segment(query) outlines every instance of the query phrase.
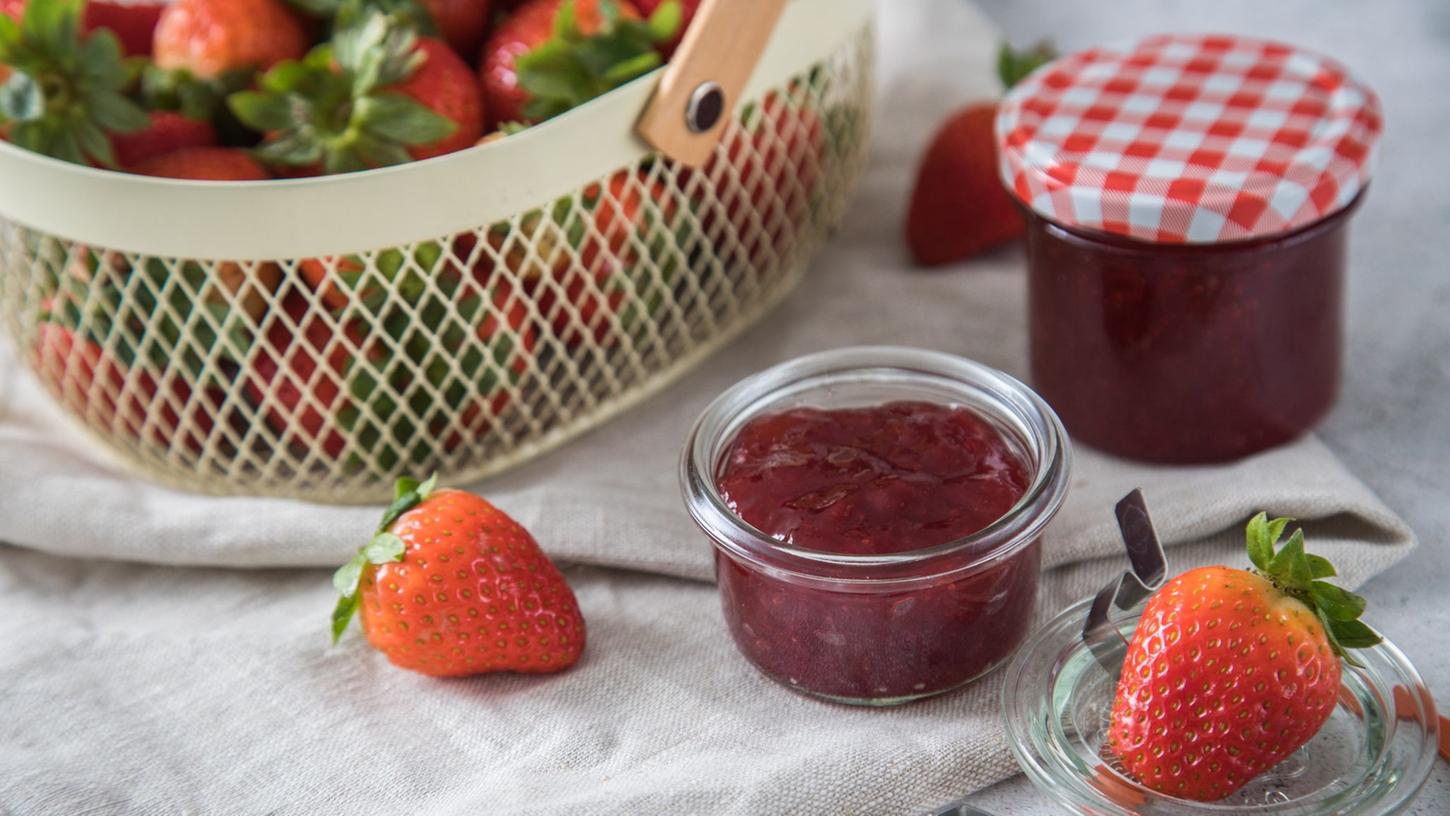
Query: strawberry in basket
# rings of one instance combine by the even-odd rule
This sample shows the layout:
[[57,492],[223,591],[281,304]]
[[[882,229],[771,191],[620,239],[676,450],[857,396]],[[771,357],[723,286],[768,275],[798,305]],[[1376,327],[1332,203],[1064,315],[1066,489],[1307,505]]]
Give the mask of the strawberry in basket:
[[739,116],[739,126],[727,132],[722,150],[717,150],[703,171],[723,203],[726,229],[720,227],[713,211],[706,214],[705,230],[726,255],[735,242],[751,234],[761,238],[742,246],[742,262],[757,267],[765,263],[771,254],[782,258],[790,252],[795,239],[794,231],[813,204],[827,147],[826,132],[821,117],[810,100],[795,87],[790,94],[769,93],[761,102],[744,105]]
[[236,70],[265,70],[282,61],[298,58],[307,51],[310,39],[302,20],[283,0],[174,0],[162,14],[154,34],[153,55],[156,65],[163,69],[184,69],[197,77],[211,79]]
[[112,32],[101,30],[80,34],[80,0],[49,0],[26,3],[17,21],[13,4],[0,18],[0,71],[8,72],[4,94],[0,94],[0,122],[4,122],[4,137],[20,147],[75,163],[115,166],[114,135],[138,132],[150,124],[144,111],[124,95],[127,79],[118,40]]
[[283,314],[273,314],[244,378],[246,390],[284,446],[321,451],[330,459],[348,459],[351,467],[389,470],[401,461],[425,465],[435,446],[448,452],[473,439],[485,437],[510,401],[508,386],[517,382],[527,368],[535,339],[527,307],[506,279],[474,279],[432,242],[420,245],[409,258],[398,250],[386,250],[347,266],[336,260],[321,261],[334,299],[293,290],[283,297]]
[[[249,274],[247,281],[214,279],[190,262],[173,271],[156,261],[134,268],[123,256],[83,249],[65,266],[54,291],[47,297],[32,351],[35,370],[76,412],[88,415],[89,422],[108,430],[123,430],[136,439],[201,452],[218,423],[225,398],[220,382],[200,377],[208,362],[234,358],[243,347],[247,324],[234,305],[256,296],[260,286]],[[204,310],[207,317],[199,319],[196,310]],[[225,452],[226,439],[216,444]]]
[[240,92],[230,97],[230,107],[244,124],[269,135],[257,153],[263,160],[284,166],[338,173],[396,164],[439,155],[472,146],[482,136],[483,114],[471,69],[440,41],[420,36],[398,19],[375,12],[360,22],[336,31],[332,41],[313,49],[303,61],[282,63],[262,77],[260,90]]
[[637,78],[663,64],[659,50],[679,31],[680,9],[677,0],[667,0],[645,21],[631,5],[623,0],[529,0],[502,22],[485,45],[480,59],[480,74],[489,117],[496,123],[544,121]]
[[683,228],[684,221],[669,189],[645,170],[615,173],[605,184],[590,185],[579,197],[577,204],[570,198],[560,199],[549,211],[539,210],[526,214],[519,222],[496,225],[487,236],[505,269],[534,297],[553,334],[571,349],[589,340],[604,347],[616,344],[620,333],[633,339],[645,318],[653,316],[681,263],[669,239]]

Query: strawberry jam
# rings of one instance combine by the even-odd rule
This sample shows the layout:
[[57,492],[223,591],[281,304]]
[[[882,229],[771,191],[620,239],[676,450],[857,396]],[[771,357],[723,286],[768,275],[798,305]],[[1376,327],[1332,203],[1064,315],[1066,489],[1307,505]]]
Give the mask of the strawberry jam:
[[1232,460],[1290,441],[1314,427],[1330,411],[1339,390],[1346,227],[1351,206],[1309,227],[1285,236],[1222,244],[1168,246],[1070,229],[1029,213],[1028,238],[1032,382],[1058,412],[1074,438],[1110,453],[1142,460],[1169,463],[1200,463]]
[[990,368],[950,355],[909,348],[846,348],[789,361],[735,384],[702,413],[685,447],[681,472],[687,510],[716,547],[716,570],[725,621],[741,652],[765,675],[795,690],[841,703],[891,705],[955,689],[999,665],[1024,638],[1036,601],[1043,529],[1062,505],[1071,458],[1062,426],[1045,402],[1019,382]]
[[[863,555],[901,553],[935,547],[972,535],[1005,515],[1022,496],[1030,480],[1024,463],[998,431],[968,409],[923,402],[899,402],[868,408],[829,410],[799,408],[756,418],[742,428],[731,446],[717,484],[728,506],[746,522],[783,543],[815,551]],[[740,647],[767,675],[825,696],[850,699],[915,697],[956,687],[1002,661],[1024,634],[1033,608],[1041,551],[1036,542],[987,569],[962,578],[896,592],[860,594],[786,584],[720,556],[716,565],[728,622]]]

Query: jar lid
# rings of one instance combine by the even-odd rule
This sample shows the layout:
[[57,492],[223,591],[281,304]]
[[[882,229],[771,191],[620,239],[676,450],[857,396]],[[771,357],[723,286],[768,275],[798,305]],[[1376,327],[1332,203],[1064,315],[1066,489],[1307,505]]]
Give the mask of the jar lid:
[[1215,243],[1269,236],[1307,226],[1349,205],[1365,185],[1382,125],[1379,98],[1337,62],[1285,44],[1228,35],[1159,35],[1122,47],[1101,47],[1063,57],[1039,69],[1009,92],[1000,105],[995,123],[1002,181],[1019,200],[1043,217],[1067,226],[1093,229],[1156,243]]

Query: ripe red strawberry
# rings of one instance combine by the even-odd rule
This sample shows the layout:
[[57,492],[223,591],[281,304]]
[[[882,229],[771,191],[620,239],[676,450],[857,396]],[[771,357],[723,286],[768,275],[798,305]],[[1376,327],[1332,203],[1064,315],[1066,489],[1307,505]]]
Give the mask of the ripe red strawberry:
[[480,92],[472,69],[442,41],[424,37],[417,40],[416,53],[424,55],[423,61],[410,77],[385,91],[400,93],[412,98],[454,124],[453,134],[433,142],[412,146],[407,150],[414,160],[420,160],[472,147],[483,136],[484,116]]
[[490,0],[420,0],[438,30],[439,36],[458,54],[475,54],[486,34],[490,19]]
[[1381,638],[1359,620],[1365,600],[1322,579],[1336,574],[1326,559],[1305,553],[1303,532],[1297,529],[1280,550],[1274,548],[1289,519],[1268,520],[1262,512],[1248,523],[1248,549],[1255,571],[1217,567],[1195,568],[1169,581],[1150,598],[1128,648],[1111,717],[1107,748],[1137,780],[1153,790],[1190,800],[1211,801],[1228,796],[1287,757],[1314,736],[1337,706],[1342,659],[1355,662],[1344,650],[1375,645]]
[[[917,264],[929,267],[958,261],[1019,238],[1026,227],[1013,199],[1000,182],[994,131],[996,103],[980,103],[957,111],[937,130],[919,166],[906,223],[907,244]],[[999,73],[1007,88],[1052,57],[1051,51],[1045,45],[1019,56],[1004,46],[999,56]]]
[[742,250],[752,266],[764,266],[772,252],[778,257],[786,253],[794,236],[787,226],[799,223],[815,194],[825,156],[826,140],[823,122],[811,102],[772,92],[757,104],[746,105],[741,112],[742,127],[727,132],[724,150],[713,155],[703,171],[724,203],[726,221],[732,229],[727,233],[719,227],[712,213],[705,215],[704,228],[715,242],[727,248],[731,241],[743,241]]
[[85,30],[106,29],[112,31],[118,38],[127,56],[150,56],[152,52],[154,33],[161,15],[167,4],[166,0],[135,0],[131,2],[117,2],[113,0],[87,0],[84,13],[83,23]]
[[110,136],[139,131],[150,123],[144,111],[125,96],[128,77],[114,33],[103,30],[80,34],[80,0],[48,0],[20,5],[10,4],[0,16],[0,69],[4,70],[5,93],[0,94],[0,123],[4,123],[2,136],[18,146],[74,163],[115,166]]
[[218,138],[215,128],[209,121],[187,117],[179,113],[167,111],[154,111],[149,114],[150,123],[145,129],[127,134],[113,134],[110,139],[117,163],[120,168],[134,172],[137,165],[159,156],[185,149],[216,146]]
[[617,0],[528,0],[501,23],[484,46],[479,62],[485,105],[494,125],[512,122],[534,123],[548,119],[644,74],[661,64],[657,46],[670,40],[678,29],[679,12],[677,0],[669,0],[645,22],[631,4]]
[[557,672],[576,664],[586,644],[586,627],[575,596],[563,576],[523,526],[481,497],[453,489],[434,490],[434,478],[420,485],[412,479],[398,480],[397,496],[370,542],[334,574],[333,582],[341,597],[332,615],[333,642],[337,641],[358,609],[367,640],[396,666],[432,676],[447,677],[506,671],[533,673]]
[[640,318],[639,299],[643,299],[646,313],[663,298],[651,288],[652,280],[642,262],[652,257],[661,275],[671,275],[673,263],[663,245],[676,222],[676,205],[662,181],[649,182],[641,173],[620,172],[611,177],[604,189],[595,184],[583,195],[589,224],[567,224],[565,228],[578,251],[577,264],[568,254],[543,247],[541,257],[555,256],[553,265],[527,265],[521,249],[505,260],[522,274],[555,335],[572,348],[590,337],[595,344],[610,345],[617,341],[616,324],[627,333],[638,327]]
[[322,314],[309,310],[305,300],[295,294],[286,297],[279,315],[274,315],[264,334],[266,342],[258,346],[244,385],[251,400],[264,408],[266,421],[278,435],[283,447],[294,446],[304,451],[320,446],[329,459],[339,459],[346,445],[344,420],[339,418],[346,375],[360,351],[361,341],[355,332],[338,333]]
[[252,181],[269,179],[270,175],[246,151],[233,148],[209,147],[199,147],[180,150],[154,157],[141,162],[135,168],[135,172],[144,175],[196,180],[231,181]]
[[[264,408],[264,417],[283,445],[302,453],[319,448],[329,459],[351,458],[361,467],[364,453],[379,468],[390,469],[402,462],[427,463],[437,450],[452,451],[471,437],[486,435],[511,398],[506,386],[525,372],[535,343],[526,305],[503,279],[470,286],[446,272],[436,274],[432,291],[418,274],[405,266],[395,249],[374,260],[380,274],[395,270],[389,285],[395,296],[385,297],[377,279],[360,280],[323,263],[323,267],[349,294],[342,310],[329,311],[326,298],[315,308],[297,291],[285,294],[281,314],[273,315],[242,379],[250,401]],[[354,296],[367,318],[345,308]],[[469,333],[488,350],[478,354]],[[417,325],[432,326],[432,334],[416,331]],[[487,292],[492,306],[485,309],[482,292]],[[411,416],[423,417],[421,427]]]
[[[661,53],[668,59],[675,52],[704,0],[679,0],[681,19],[678,31],[670,40],[660,44]],[[660,6],[664,5],[665,0],[633,0],[633,4],[642,15],[649,16],[658,10]]]
[[303,62],[285,62],[262,78],[260,90],[233,94],[228,101],[234,113],[246,125],[270,135],[257,154],[270,163],[307,170],[319,167],[330,173],[350,172],[427,158],[473,146],[482,135],[483,116],[478,89],[470,68],[441,41],[417,36],[414,29],[387,15],[375,12],[357,23],[335,32],[332,43],[317,47]]
[[301,57],[307,50],[310,38],[301,20],[283,0],[174,0],[163,12],[156,28],[153,45],[154,62],[162,69],[184,69],[199,78],[213,79],[233,70],[265,70],[282,61]]
[[154,372],[144,367],[134,371],[119,358],[91,340],[79,337],[71,327],[48,321],[39,325],[32,350],[32,364],[40,379],[74,412],[105,429],[121,429],[137,440],[145,439],[156,445],[167,446],[185,428],[184,444],[193,451],[200,451],[205,437],[210,434],[221,398],[217,393],[207,390],[194,402],[192,385],[184,377],[172,376],[164,392]]

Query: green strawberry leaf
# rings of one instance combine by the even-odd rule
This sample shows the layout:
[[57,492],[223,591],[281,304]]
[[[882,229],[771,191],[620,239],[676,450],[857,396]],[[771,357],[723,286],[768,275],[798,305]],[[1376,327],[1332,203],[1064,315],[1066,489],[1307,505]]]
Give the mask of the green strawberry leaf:
[[412,159],[407,148],[436,142],[455,132],[458,124],[411,97],[390,89],[411,77],[427,57],[418,47],[417,32],[401,17],[373,11],[350,26],[338,28],[331,43],[317,46],[301,60],[280,62],[263,76],[258,91],[233,93],[228,102],[238,118],[250,127],[269,135],[256,154],[264,162],[295,166],[321,165],[327,173],[342,173],[404,163]]
[[575,6],[572,0],[561,5],[554,18],[553,37],[516,58],[515,64],[519,85],[529,95],[524,107],[525,116],[534,122],[548,119],[601,95],[657,68],[662,61],[654,45],[672,38],[679,28],[683,15],[675,0],[670,0],[655,11],[648,20],[623,19],[614,0],[603,0],[600,4],[602,22],[599,31],[586,37],[578,27]]
[[400,93],[380,93],[357,100],[354,117],[365,129],[389,142],[399,145],[422,145],[438,141],[452,135],[457,129],[456,123],[412,98]]
[[656,8],[647,21],[648,29],[652,40],[657,43],[668,42],[679,32],[683,23],[683,10],[681,4],[675,0],[667,0]]
[[426,499],[437,486],[436,473],[421,483],[409,477],[399,478],[395,484],[395,499],[385,511],[375,534],[351,559],[335,571],[332,578],[334,588],[340,596],[333,610],[331,622],[332,642],[336,644],[348,626],[358,607],[358,590],[363,572],[368,564],[378,565],[403,561],[407,546],[403,539],[388,529],[399,517]]
[[332,579],[333,585],[337,592],[345,597],[350,597],[355,594],[359,585],[361,573],[368,560],[360,549],[357,554],[334,572]]
[[1308,562],[1311,574],[1314,579],[1318,579],[1337,576],[1337,569],[1326,558],[1312,554],[1306,554],[1306,558]]
[[1274,541],[1268,537],[1267,514],[1263,511],[1251,518],[1246,527],[1246,538],[1248,554],[1252,564],[1261,571],[1268,571],[1272,560]]
[[370,542],[363,548],[362,553],[367,562],[373,564],[380,564],[400,561],[403,557],[406,549],[404,541],[398,536],[390,532],[384,531],[376,534]]
[[280,130],[289,126],[292,121],[293,112],[285,97],[270,93],[249,91],[235,93],[228,97],[228,105],[237,118],[249,127],[262,131]]
[[1348,664],[1356,667],[1363,668],[1363,663],[1347,651],[1347,647],[1339,641],[1335,633],[1334,624],[1322,609],[1315,608],[1315,612],[1323,627],[1325,635],[1328,640],[1333,651],[1338,655]]
[[1314,581],[1310,586],[1311,594],[1317,607],[1322,610],[1332,621],[1354,621],[1365,611],[1366,602],[1363,597],[1325,581]]
[[1336,575],[1336,570],[1326,558],[1305,552],[1305,537],[1302,529],[1295,529],[1284,546],[1275,552],[1275,542],[1290,521],[1286,518],[1270,520],[1261,512],[1249,521],[1245,529],[1246,547],[1251,561],[1260,574],[1267,578],[1281,591],[1310,607],[1323,624],[1326,637],[1336,653],[1352,666],[1362,665],[1347,650],[1372,646],[1382,641],[1380,636],[1359,620],[1366,607],[1365,598],[1321,579]]
[[122,94],[133,74],[122,57],[119,42],[111,31],[99,30],[82,35],[79,21],[83,3],[78,0],[51,0],[27,3],[19,24],[7,17],[0,27],[0,63],[10,67],[10,75],[0,87],[0,120],[11,123],[10,140],[21,147],[75,163],[114,164],[107,134],[133,132],[150,123],[144,111]]
[[1383,638],[1367,625],[1357,620],[1334,620],[1329,627],[1335,640],[1344,648],[1348,649],[1359,648],[1367,648],[1381,643]]
[[1005,88],[1010,89],[1038,68],[1054,59],[1056,55],[1055,48],[1048,42],[1044,41],[1026,51],[1018,52],[1011,48],[1010,44],[1004,42],[999,50],[997,68],[999,77]]
[[350,623],[359,605],[360,598],[355,594],[340,596],[334,608],[331,618],[331,637],[334,645],[338,642]]

